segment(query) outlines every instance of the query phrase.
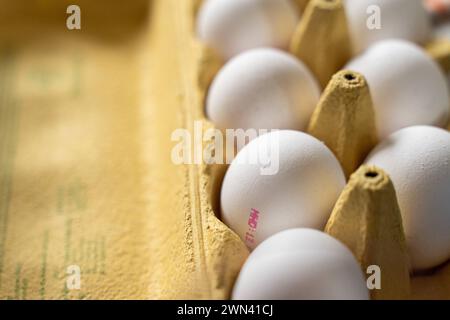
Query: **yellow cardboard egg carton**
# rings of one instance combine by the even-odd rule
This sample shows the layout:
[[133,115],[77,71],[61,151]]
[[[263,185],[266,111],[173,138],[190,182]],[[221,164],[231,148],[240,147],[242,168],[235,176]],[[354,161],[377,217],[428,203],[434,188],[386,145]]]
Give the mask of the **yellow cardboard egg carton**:
[[[297,28],[289,50],[307,64],[322,84],[326,88],[311,119],[308,132],[326,143],[340,161],[347,176],[351,177],[347,186],[339,199],[327,224],[325,231],[343,242],[352,250],[365,272],[370,265],[378,265],[382,271],[382,289],[370,292],[373,299],[399,299],[428,298],[450,299],[450,264],[440,267],[426,275],[411,276],[400,211],[393,185],[388,175],[379,168],[362,166],[358,169],[370,150],[377,144],[377,137],[374,110],[368,86],[363,76],[349,70],[338,71],[352,56],[343,3],[339,0],[297,1],[301,8],[305,8],[303,17]],[[242,243],[235,235],[215,220],[214,212],[219,215],[218,197],[219,187],[204,188],[204,185],[217,185],[223,176],[225,169],[210,168],[206,167],[202,171],[204,182],[201,186],[203,191],[213,192],[199,195],[200,201],[205,206],[202,210],[214,227],[204,226],[207,233],[217,229],[220,241],[212,234],[211,239],[223,252],[227,252],[227,246],[236,241]],[[202,102],[207,90],[208,85],[221,64],[212,51],[200,44],[197,63],[198,102]],[[246,249],[240,248],[231,256],[211,255],[213,265],[221,265],[226,269],[237,270],[247,254]],[[440,41],[429,45],[428,50],[445,70],[449,71],[450,55],[449,42]],[[197,116],[204,117],[203,104],[195,107]],[[221,297],[227,297],[232,288],[219,288],[214,289],[226,294]],[[236,275],[231,272],[228,284],[232,284]],[[218,297],[214,293],[207,298]],[[239,248],[236,242],[232,248]],[[195,1],[197,9],[200,1]],[[187,33],[187,37],[196,37]],[[334,54],[317,54],[321,52]]]
[[[193,137],[196,130],[204,132],[213,126],[204,115],[204,98],[210,83],[222,64],[211,50],[204,47],[195,37],[195,14],[202,0],[136,0],[126,4],[119,0],[0,0],[0,237],[0,299],[229,299],[236,278],[249,252],[238,236],[220,221],[219,191],[226,165],[175,165],[170,157],[175,143],[170,137],[176,129],[186,129]],[[367,84],[362,76],[350,71],[337,72],[350,54],[341,0],[311,0],[292,40],[291,51],[304,59],[326,88],[309,126],[309,132],[323,140],[337,156],[350,180],[331,215],[326,230],[351,248],[363,269],[372,264],[382,267],[382,291],[373,291],[372,298],[450,298],[450,264],[428,273],[410,278],[399,211],[392,184],[386,174],[377,168],[358,167],[376,140],[374,113]],[[62,18],[69,4],[80,4],[82,16],[82,31],[68,31]],[[450,51],[444,41],[430,46],[429,51],[443,67],[449,68]],[[69,288],[74,266],[81,270],[81,288]],[[294,0],[300,11],[305,10],[308,0]],[[332,49],[336,54],[319,57],[316,53]],[[210,148],[213,141],[205,141],[203,147]],[[326,33],[327,42],[319,39]]]

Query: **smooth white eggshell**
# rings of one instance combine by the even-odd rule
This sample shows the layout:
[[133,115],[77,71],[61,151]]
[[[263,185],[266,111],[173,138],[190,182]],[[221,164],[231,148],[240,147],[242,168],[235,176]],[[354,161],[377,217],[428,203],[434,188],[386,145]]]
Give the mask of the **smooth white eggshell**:
[[[252,259],[275,253],[286,253],[310,251],[315,252],[315,251],[338,252],[342,252],[342,254],[346,254],[350,257],[353,257],[352,252],[340,242],[336,239],[328,235],[321,231],[315,229],[301,228],[292,228],[294,229],[289,229],[279,232],[260,243],[251,254]],[[343,250],[343,245],[346,250]]]
[[299,17],[295,8],[289,0],[206,0],[200,9],[197,19],[197,34],[202,41],[221,55],[224,59],[228,59],[235,55],[250,49],[261,47],[273,47],[283,49],[288,47],[290,40],[298,22]]
[[[346,12],[350,33],[355,53],[360,53],[376,42],[389,39],[402,39],[421,44],[425,43],[429,40],[432,30],[430,17],[421,0],[345,0],[344,4]],[[371,27],[372,18],[379,13],[380,21],[380,28],[368,27],[368,20]]]
[[225,65],[214,80],[208,93],[206,109],[207,115],[218,128],[225,129],[288,129],[305,130],[311,115],[318,102],[320,94],[319,85],[309,70],[301,61],[290,55],[275,49],[266,48],[252,50],[237,56]]
[[378,43],[369,48],[364,54],[351,61],[345,68],[359,72],[365,76],[369,85],[375,109],[378,131],[381,138],[385,138],[390,134],[402,128],[415,125],[445,126],[448,120],[449,112],[449,94],[446,79],[439,67],[426,52],[414,44],[401,40],[386,40]]
[[[282,230],[299,227],[322,229],[325,225],[336,201],[345,185],[345,176],[339,163],[330,150],[321,142],[312,136],[296,131],[285,130],[265,134],[253,140],[239,152],[229,167],[224,179],[221,192],[222,220],[244,240],[249,248],[253,248],[268,237]],[[257,163],[250,163],[247,159],[269,145],[278,145],[276,149],[278,153],[270,165],[279,169],[274,174],[264,176],[261,172],[262,166]],[[249,230],[248,220],[252,209],[260,211],[258,225],[254,234],[254,243],[249,243],[246,239],[246,235]]]
[[233,290],[232,298],[238,300],[307,300],[311,299],[324,300],[336,299],[353,300],[366,300],[370,298],[363,274],[360,267],[351,252],[343,244],[324,233],[306,229],[294,229],[271,237],[261,244],[264,248],[257,248],[249,257],[241,270]]
[[373,150],[365,162],[377,166],[383,169],[390,175],[396,190],[402,215],[407,244],[409,248],[412,266],[416,270],[420,270],[434,267],[450,259],[450,133],[442,129],[425,126],[416,126],[403,129],[393,134]]

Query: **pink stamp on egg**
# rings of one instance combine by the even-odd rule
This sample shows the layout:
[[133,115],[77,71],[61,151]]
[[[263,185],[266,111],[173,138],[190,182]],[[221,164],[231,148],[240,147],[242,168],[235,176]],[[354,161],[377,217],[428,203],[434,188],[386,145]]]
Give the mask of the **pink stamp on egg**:
[[259,217],[260,217],[260,213],[257,209],[252,208],[250,212],[249,218],[247,223],[248,227],[248,232],[246,232],[245,237],[245,241],[248,246],[253,246],[255,243],[255,236],[258,225]]

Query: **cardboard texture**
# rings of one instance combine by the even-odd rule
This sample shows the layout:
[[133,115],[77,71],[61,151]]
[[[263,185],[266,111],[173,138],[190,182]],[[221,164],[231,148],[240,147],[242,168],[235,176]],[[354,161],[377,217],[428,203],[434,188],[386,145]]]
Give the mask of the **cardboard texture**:
[[205,45],[199,43],[198,46],[199,57],[197,62],[198,68],[198,75],[197,84],[201,94],[202,108],[205,103],[205,99],[210,85],[218,72],[223,65],[224,64],[220,57],[211,49]]
[[326,88],[311,118],[308,130],[309,133],[325,143],[333,152],[342,165],[347,178],[355,171],[364,160],[367,155],[377,142],[377,134],[375,122],[375,115],[372,101],[367,83],[362,75],[348,70],[343,70],[335,74]]
[[345,12],[343,5],[342,0],[311,0],[308,4],[297,28],[293,36],[290,48],[291,53],[296,56],[305,63],[316,76],[324,89],[334,73],[336,73],[351,57],[351,44],[347,24]]
[[[364,273],[371,264],[380,265],[382,272],[382,290],[375,290],[371,292],[372,299],[450,299],[448,264],[426,275],[418,276],[410,276],[409,264],[404,241],[404,236],[400,213],[393,185],[386,173],[377,168],[363,166],[357,170],[369,152],[376,144],[378,135],[376,130],[375,115],[369,87],[362,75],[350,70],[343,70],[332,76],[350,57],[350,47],[347,27],[343,26],[342,5],[340,1],[323,2],[311,0],[293,38],[291,51],[301,50],[299,43],[307,38],[320,49],[314,51],[310,48],[304,48],[312,62],[308,63],[310,67],[316,65],[327,65],[325,73],[320,69],[312,69],[317,76],[323,74],[322,80],[332,78],[328,84],[310,121],[308,132],[325,142],[335,154],[342,165],[347,177],[356,171],[343,192],[327,225],[328,232],[348,245],[359,261]],[[316,53],[325,50],[319,39],[326,39],[333,44],[334,37],[345,40],[340,42],[340,62],[323,63],[323,58]],[[200,59],[200,74],[208,74],[208,79],[217,72],[217,67],[222,63],[217,59]],[[441,55],[431,54],[441,65],[447,51],[441,49]],[[200,49],[200,56],[214,57],[207,48]],[[210,83],[199,82],[200,91],[207,90]],[[214,178],[221,182],[225,168]],[[320,33],[325,28],[335,30],[325,37],[326,32]],[[368,180],[367,173],[376,173],[377,177]],[[318,21],[322,22],[321,28],[317,25]],[[314,19],[315,14],[322,18]],[[210,68],[207,72],[201,68]],[[323,16],[326,11],[328,19]],[[205,97],[206,92],[200,94]]]
[[[140,94],[139,37],[146,23],[150,3],[139,0],[118,12],[120,1],[110,1],[111,9],[106,15],[102,11],[105,1],[96,2],[100,7],[80,1],[85,17],[82,32],[67,30],[65,22],[67,1],[0,1],[1,12],[0,27],[0,289],[0,299],[124,299],[149,297],[151,272],[151,224],[153,211],[146,197],[150,190],[144,185],[142,177],[148,174],[148,165],[141,159],[141,150],[146,148],[140,134]],[[77,289],[69,276],[77,274],[77,266],[81,274],[81,289]],[[119,28],[114,22],[123,19]]]
[[[142,150],[152,147],[154,141],[166,139],[162,135],[150,141],[141,140],[141,110],[140,74],[141,36],[146,26],[150,7],[148,1],[135,1],[124,9],[121,1],[81,1],[83,31],[68,31],[66,27],[66,7],[73,1],[0,1],[1,12],[0,27],[0,250],[0,299],[115,299],[148,298],[152,289],[149,284],[152,274],[151,228],[155,209],[147,199],[153,190],[143,182],[143,177],[151,175],[154,182],[159,178],[148,172],[151,165],[142,159]],[[71,275],[76,275],[77,266],[81,274],[81,289],[71,288]],[[109,4],[109,12],[101,11]]]
[[363,166],[352,175],[348,184],[338,200],[325,229],[327,233],[340,240],[350,248],[361,265],[365,274],[369,266],[376,265],[380,267],[381,273],[381,290],[371,290],[371,299],[405,299],[409,297],[410,291],[409,265],[400,211],[393,185],[386,173],[376,167],[368,166]]
[[[120,0],[78,1],[0,1],[0,198],[0,299],[229,299],[234,281],[248,253],[244,243],[218,219],[220,184],[227,166],[215,165],[175,165],[170,156],[176,142],[170,140],[175,129],[186,129],[193,135],[198,128],[194,121],[200,120],[202,132],[213,126],[205,119],[203,101],[208,85],[221,63],[194,38],[194,19],[199,0],[138,0],[124,5]],[[392,188],[388,182],[384,188],[372,189],[351,181],[344,195],[352,195],[334,214],[330,229],[345,241],[367,236],[363,247],[354,251],[363,265],[378,260],[389,277],[400,275],[398,282],[405,291],[399,292],[389,288],[373,298],[407,294],[402,265],[390,267],[389,260],[402,262],[403,252]],[[334,23],[342,25],[342,9],[336,5],[338,15],[318,1],[313,1],[300,30],[299,47],[306,47],[307,39],[312,40],[308,55],[311,65],[318,67],[324,60],[313,50],[334,50],[339,59],[316,71],[325,85],[347,53],[347,35],[338,28],[326,36],[332,45],[324,48],[320,40]],[[449,297],[447,265],[428,275],[412,278],[413,297]],[[83,23],[82,31],[67,31],[65,24],[65,8],[70,4],[81,4]],[[370,113],[369,103],[349,103],[349,114],[358,108],[366,110],[366,114],[356,115],[352,124],[357,131],[359,121]],[[332,104],[323,97],[315,131],[321,132],[319,123],[324,123]],[[358,133],[337,128],[343,146]],[[70,286],[78,266],[82,285],[78,289]],[[363,86],[353,92],[363,102],[368,100]],[[384,234],[379,227],[381,220],[393,225]],[[382,206],[387,210],[378,218],[372,215]],[[347,167],[356,166],[357,156],[352,156]],[[372,197],[387,199],[381,204],[374,204]],[[329,97],[340,88],[330,84]],[[340,41],[344,50],[332,49]],[[211,141],[205,141],[203,147],[211,147]]]
[[426,48],[428,52],[438,63],[446,73],[450,73],[450,41],[448,40],[439,40],[439,39],[432,42],[426,46]]
[[[0,297],[22,299],[181,299],[228,298],[235,277],[248,253],[244,244],[213,215],[211,204],[213,167],[173,164],[170,153],[175,144],[170,138],[174,130],[184,128],[193,132],[193,121],[202,118],[200,94],[195,85],[198,76],[197,53],[192,34],[192,3],[188,1],[135,1],[124,10],[119,0],[103,13],[104,3],[81,2],[83,25],[82,31],[67,31],[65,23],[65,2],[2,2],[9,11],[9,17],[2,20],[0,67],[2,95],[0,100],[1,182],[1,216]],[[81,289],[67,287],[75,268],[80,267]],[[24,7],[34,19],[20,21]],[[14,27],[15,35],[7,32]]]
[[306,8],[307,5],[310,0],[293,0],[293,2],[296,6],[297,7],[299,12],[302,13],[303,13]]

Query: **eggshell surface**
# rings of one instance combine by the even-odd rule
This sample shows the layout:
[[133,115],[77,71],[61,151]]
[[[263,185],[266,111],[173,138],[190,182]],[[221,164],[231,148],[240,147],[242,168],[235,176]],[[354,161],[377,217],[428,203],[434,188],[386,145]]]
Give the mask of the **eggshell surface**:
[[[321,142],[312,136],[296,131],[284,130],[273,132],[263,135],[252,141],[239,152],[229,167],[224,179],[221,192],[221,208],[223,221],[243,239],[247,245],[251,249],[270,236],[282,230],[299,227],[322,229],[327,221],[335,203],[345,185],[345,176],[339,163],[330,150]],[[258,161],[249,161],[262,152],[268,157],[259,156]]]
[[299,20],[299,16],[290,0],[206,0],[203,4],[199,11],[197,18],[197,34],[201,41],[214,50],[226,60],[238,54],[250,49],[261,47],[273,47],[283,49],[287,49],[293,33]]
[[345,0],[344,4],[345,8],[351,37],[355,53],[360,53],[378,41],[390,39],[402,39],[421,44],[425,44],[431,36],[432,30],[430,17],[423,4],[423,0]]
[[343,244],[333,237],[328,235],[321,231],[315,229],[301,228],[292,228],[294,229],[289,229],[279,232],[260,243],[251,254],[252,259],[275,253],[291,253],[309,251],[313,252],[318,251],[330,252],[331,253],[340,251],[344,254],[346,254],[350,257],[354,257],[351,251],[344,246],[346,250],[342,250]]
[[[233,291],[232,298],[238,300],[308,300],[312,299],[323,300],[341,299],[348,300],[366,300],[370,298],[363,274],[356,260],[348,249],[342,244],[325,233],[303,229],[294,229],[284,233],[281,237],[277,234],[266,240],[262,245],[269,244],[265,248],[263,253],[256,250],[250,255],[240,272]],[[284,241],[288,238],[294,242],[288,250],[283,246]]]
[[395,186],[403,220],[403,224],[412,265],[414,270],[422,270],[434,267],[447,261],[450,257],[450,133],[442,129],[426,126],[417,126],[403,129],[393,134],[373,150],[366,161],[366,163],[377,166],[385,170],[390,176]]
[[449,94],[446,79],[439,67],[422,49],[411,43],[399,40],[390,40],[377,43],[360,56],[351,61],[345,68],[351,70],[359,72],[364,75],[368,82],[375,109],[377,126],[380,138],[385,138],[390,134],[405,127],[417,125],[429,125],[442,127],[447,124],[450,110],[449,103]]
[[278,50],[265,48],[252,50],[238,56],[225,65],[214,80],[209,91],[206,104],[206,113],[209,119],[220,129],[282,129],[305,130],[313,111],[319,101],[320,91],[318,83],[306,66],[299,60],[288,54]]

